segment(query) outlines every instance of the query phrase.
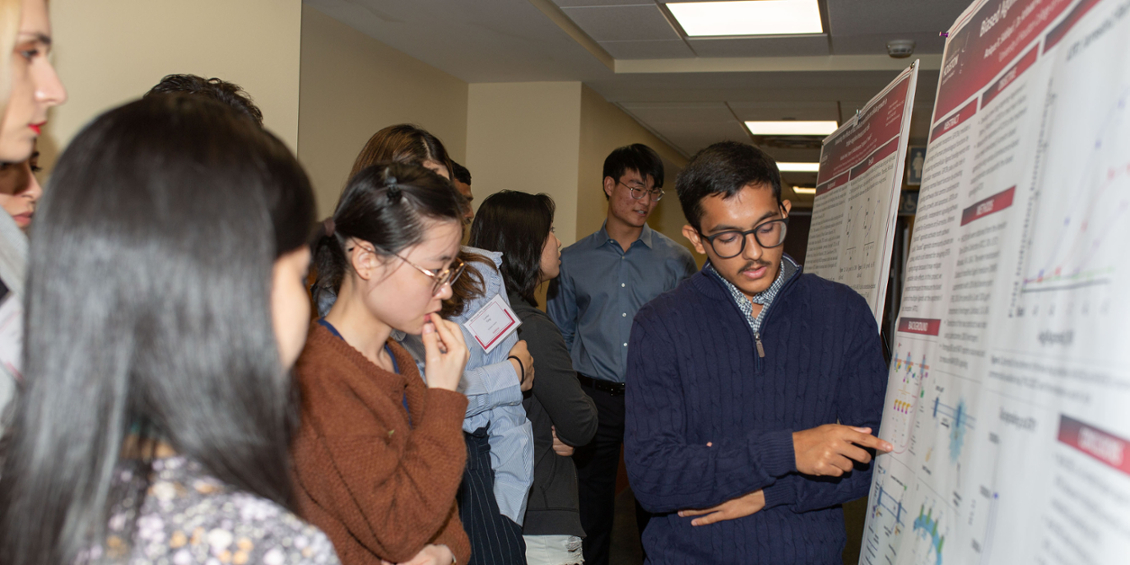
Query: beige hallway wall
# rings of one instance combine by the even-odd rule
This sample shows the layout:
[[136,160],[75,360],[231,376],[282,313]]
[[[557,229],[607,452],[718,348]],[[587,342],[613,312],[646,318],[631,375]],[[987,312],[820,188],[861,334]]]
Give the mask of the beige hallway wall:
[[299,72],[301,0],[194,0],[190,2],[163,0],[51,0],[50,6],[53,28],[55,66],[70,95],[67,103],[53,110],[40,148],[46,164],[54,163],[55,155],[86,123],[104,111],[141,96],[167,74],[187,73],[220,78],[239,84],[249,92],[263,112],[266,126],[296,151],[298,144]]
[[576,196],[580,139],[581,107],[581,84],[577,82],[535,82],[531,83],[504,83],[470,84],[468,101],[467,166],[473,177],[472,186],[477,204],[491,194],[506,189],[534,193],[547,193],[553,198],[557,207],[555,222],[557,236],[567,245],[575,240],[577,220]]
[[320,218],[331,214],[356,156],[372,134],[386,126],[405,122],[419,125],[440,138],[454,159],[461,162],[465,160],[468,122],[468,84],[363,34],[310,6],[302,9],[301,52],[301,91],[298,134],[300,150],[298,154],[315,187]]

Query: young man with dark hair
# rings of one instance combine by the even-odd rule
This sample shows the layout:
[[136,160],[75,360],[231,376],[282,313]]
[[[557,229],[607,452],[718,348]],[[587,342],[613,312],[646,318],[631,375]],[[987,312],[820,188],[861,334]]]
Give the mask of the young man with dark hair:
[[[632,319],[642,305],[679,284],[697,270],[692,255],[685,248],[647,226],[646,220],[663,194],[664,168],[657,152],[640,143],[615,149],[604,161],[603,192],[608,201],[607,219],[601,229],[562,250],[560,274],[547,306],[548,313],[561,330],[583,389],[594,401],[598,414],[598,431],[592,443],[577,448],[573,459],[577,467],[581,521],[585,531],[584,558],[586,565],[608,564],[617,475],[624,432],[624,384]],[[639,509],[641,530],[645,514]]]
[[871,472],[869,448],[888,452],[892,446],[871,434],[879,429],[887,375],[876,323],[864,299],[849,287],[808,274],[782,250],[792,203],[781,200],[780,176],[775,162],[755,146],[725,141],[698,152],[677,180],[677,190],[688,224],[682,231],[710,262],[686,283],[644,306],[635,318],[628,349],[625,455],[631,485],[640,504],[655,514],[642,540],[650,563],[839,564],[846,538],[841,504],[868,494]]
[[238,85],[216,78],[206,79],[197,75],[185,74],[172,74],[166,76],[145,94],[146,97],[162,94],[175,93],[186,93],[204,96],[225,104],[252,120],[259,126],[263,127],[263,116],[261,111],[254,103],[249,94]]

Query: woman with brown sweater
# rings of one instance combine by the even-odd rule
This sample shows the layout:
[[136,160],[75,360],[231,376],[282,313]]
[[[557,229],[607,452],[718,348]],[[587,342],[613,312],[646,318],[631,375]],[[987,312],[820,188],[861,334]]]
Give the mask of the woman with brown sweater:
[[[469,355],[460,329],[437,315],[443,299],[451,295],[450,285],[463,270],[457,258],[462,231],[459,201],[445,181],[422,167],[394,164],[374,166],[360,171],[348,184],[315,254],[320,285],[331,284],[337,291],[337,300],[327,315],[314,323],[297,366],[302,398],[302,427],[293,444],[301,515],[328,534],[344,564],[395,563],[432,564],[467,563],[469,543],[460,523],[455,501],[466,457],[461,426],[468,399],[455,391]],[[421,379],[411,355],[389,338],[393,330],[422,335],[426,350],[425,379]]]

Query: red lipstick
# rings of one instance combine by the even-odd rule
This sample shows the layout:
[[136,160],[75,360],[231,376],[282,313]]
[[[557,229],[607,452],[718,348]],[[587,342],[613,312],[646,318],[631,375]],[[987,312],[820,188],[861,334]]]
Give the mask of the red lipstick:
[[42,126],[46,124],[47,121],[28,125],[30,126],[28,127],[33,130],[37,136],[41,134],[41,130]]

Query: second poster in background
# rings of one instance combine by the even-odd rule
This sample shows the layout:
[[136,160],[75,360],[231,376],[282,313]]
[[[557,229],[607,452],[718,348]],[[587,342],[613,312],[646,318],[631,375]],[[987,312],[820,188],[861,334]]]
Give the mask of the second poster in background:
[[882,320],[894,233],[906,155],[911,114],[916,88],[919,63],[915,61],[853,117],[827,138],[823,144],[806,259],[805,271],[850,286],[866,299],[876,319]]

